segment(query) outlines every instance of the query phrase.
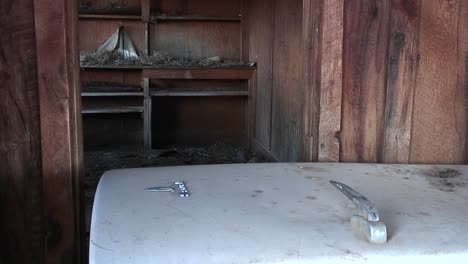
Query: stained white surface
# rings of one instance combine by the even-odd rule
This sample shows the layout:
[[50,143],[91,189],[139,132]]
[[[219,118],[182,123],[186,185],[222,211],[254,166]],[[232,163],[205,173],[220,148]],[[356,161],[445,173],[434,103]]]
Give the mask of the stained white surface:
[[[90,241],[90,263],[95,264],[210,263],[364,263],[468,263],[468,166],[405,166],[350,164],[311,164],[272,164],[197,166],[119,170],[106,172],[101,180],[96,194],[93,211]],[[356,239],[348,225],[353,209],[351,202],[335,188],[329,184],[329,180],[341,181],[363,194],[377,206],[390,234],[390,241],[384,245],[372,245]],[[145,187],[168,186],[179,180],[184,180],[192,195],[188,198],[179,198],[176,193],[152,193],[144,192]],[[458,170],[461,174],[440,179],[438,172],[447,168]]]

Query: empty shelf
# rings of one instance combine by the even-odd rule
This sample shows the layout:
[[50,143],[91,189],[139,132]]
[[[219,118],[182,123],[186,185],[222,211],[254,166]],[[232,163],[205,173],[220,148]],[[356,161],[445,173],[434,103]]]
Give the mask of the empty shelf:
[[81,95],[83,97],[126,97],[139,96],[143,96],[143,93],[141,92],[82,92]]
[[176,97],[205,96],[248,96],[248,92],[247,89],[220,88],[173,88],[169,89],[154,91],[150,92],[151,96],[158,96],[162,97],[165,96],[169,97],[171,96]]
[[144,111],[143,107],[103,107],[101,108],[86,108],[82,109],[82,114],[92,114],[111,113],[141,113]]
[[138,15],[116,15],[98,14],[79,14],[79,18],[82,19],[109,19],[128,20],[142,20],[142,17]]

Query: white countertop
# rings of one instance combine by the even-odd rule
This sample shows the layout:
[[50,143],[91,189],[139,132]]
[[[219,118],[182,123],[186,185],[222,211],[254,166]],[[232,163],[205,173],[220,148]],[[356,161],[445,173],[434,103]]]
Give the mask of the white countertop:
[[[106,172],[101,180],[96,194],[93,211],[90,241],[90,264],[103,264],[198,263],[202,264],[247,263],[423,263],[468,263],[468,166],[367,165],[363,164],[264,164],[173,167],[118,170]],[[329,180],[341,181],[364,195],[375,204],[389,232],[389,242],[384,245],[372,245],[355,237],[348,223],[354,207],[348,199],[330,184]],[[192,194],[189,198],[178,197],[177,193],[145,193],[144,188],[159,186],[171,186],[172,182],[183,180]]]

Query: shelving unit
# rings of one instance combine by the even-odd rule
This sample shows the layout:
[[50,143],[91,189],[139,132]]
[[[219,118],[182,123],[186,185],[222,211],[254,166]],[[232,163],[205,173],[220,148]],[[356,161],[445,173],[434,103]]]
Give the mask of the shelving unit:
[[[123,26],[139,51],[143,54],[150,54],[155,50],[168,52],[172,55],[191,58],[203,58],[218,56],[232,60],[241,59],[242,51],[242,18],[239,0],[227,1],[221,5],[216,1],[202,0],[201,7],[192,1],[146,0],[129,0],[131,6],[139,4],[141,11],[138,15],[134,10],[127,12],[121,9],[115,14],[109,11],[93,14],[87,10],[79,15],[83,27],[79,34],[84,34],[81,50],[91,50],[96,48],[119,26]],[[152,149],[152,116],[160,113],[153,113],[153,97],[234,97],[245,98],[246,102],[245,112],[246,118],[245,128],[247,137],[250,138],[252,133],[254,111],[252,106],[255,87],[255,67],[220,67],[216,68],[190,67],[179,67],[159,65],[150,66],[134,65],[83,65],[82,72],[86,81],[106,76],[120,80],[124,83],[129,82],[134,86],[139,81],[141,89],[133,91],[115,89],[110,90],[88,89],[82,92],[83,102],[90,98],[112,100],[112,98],[143,98],[140,106],[130,106],[116,105],[112,107],[105,107],[83,108],[83,114],[96,114],[143,113],[144,148]],[[233,87],[220,84],[215,86],[208,84],[204,87],[167,86],[156,87],[150,83],[158,80],[237,80],[246,82],[246,86]],[[224,15],[212,13],[212,5],[218,5]],[[179,38],[186,36],[187,42]],[[223,10],[226,5],[227,9]]]

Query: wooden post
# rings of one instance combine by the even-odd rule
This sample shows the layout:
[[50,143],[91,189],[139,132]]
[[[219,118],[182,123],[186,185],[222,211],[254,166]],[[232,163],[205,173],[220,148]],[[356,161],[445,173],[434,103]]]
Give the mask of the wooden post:
[[38,87],[36,69],[36,48],[34,26],[34,0],[14,0],[0,3],[0,157],[0,222],[0,263],[44,264],[44,243],[43,220],[41,156]]
[[79,64],[77,44],[77,6],[75,1],[34,0],[37,56],[37,73],[39,84],[40,119],[41,129],[43,197],[45,219],[46,245],[46,264],[80,263],[80,234],[83,229],[81,225],[79,197],[83,168],[82,155],[80,98],[78,77],[79,71]]
[[144,103],[144,110],[143,114],[144,118],[144,146],[145,150],[149,150],[148,151],[152,149],[152,99],[149,90],[149,78],[143,78]]
[[321,32],[322,18],[321,13],[323,1],[305,0],[303,8],[303,49],[304,55],[303,72],[304,90],[303,103],[304,107],[303,120],[304,124],[302,134],[303,145],[301,149],[301,161],[318,161],[318,131],[320,107],[320,58],[320,48],[321,40],[320,36]]

